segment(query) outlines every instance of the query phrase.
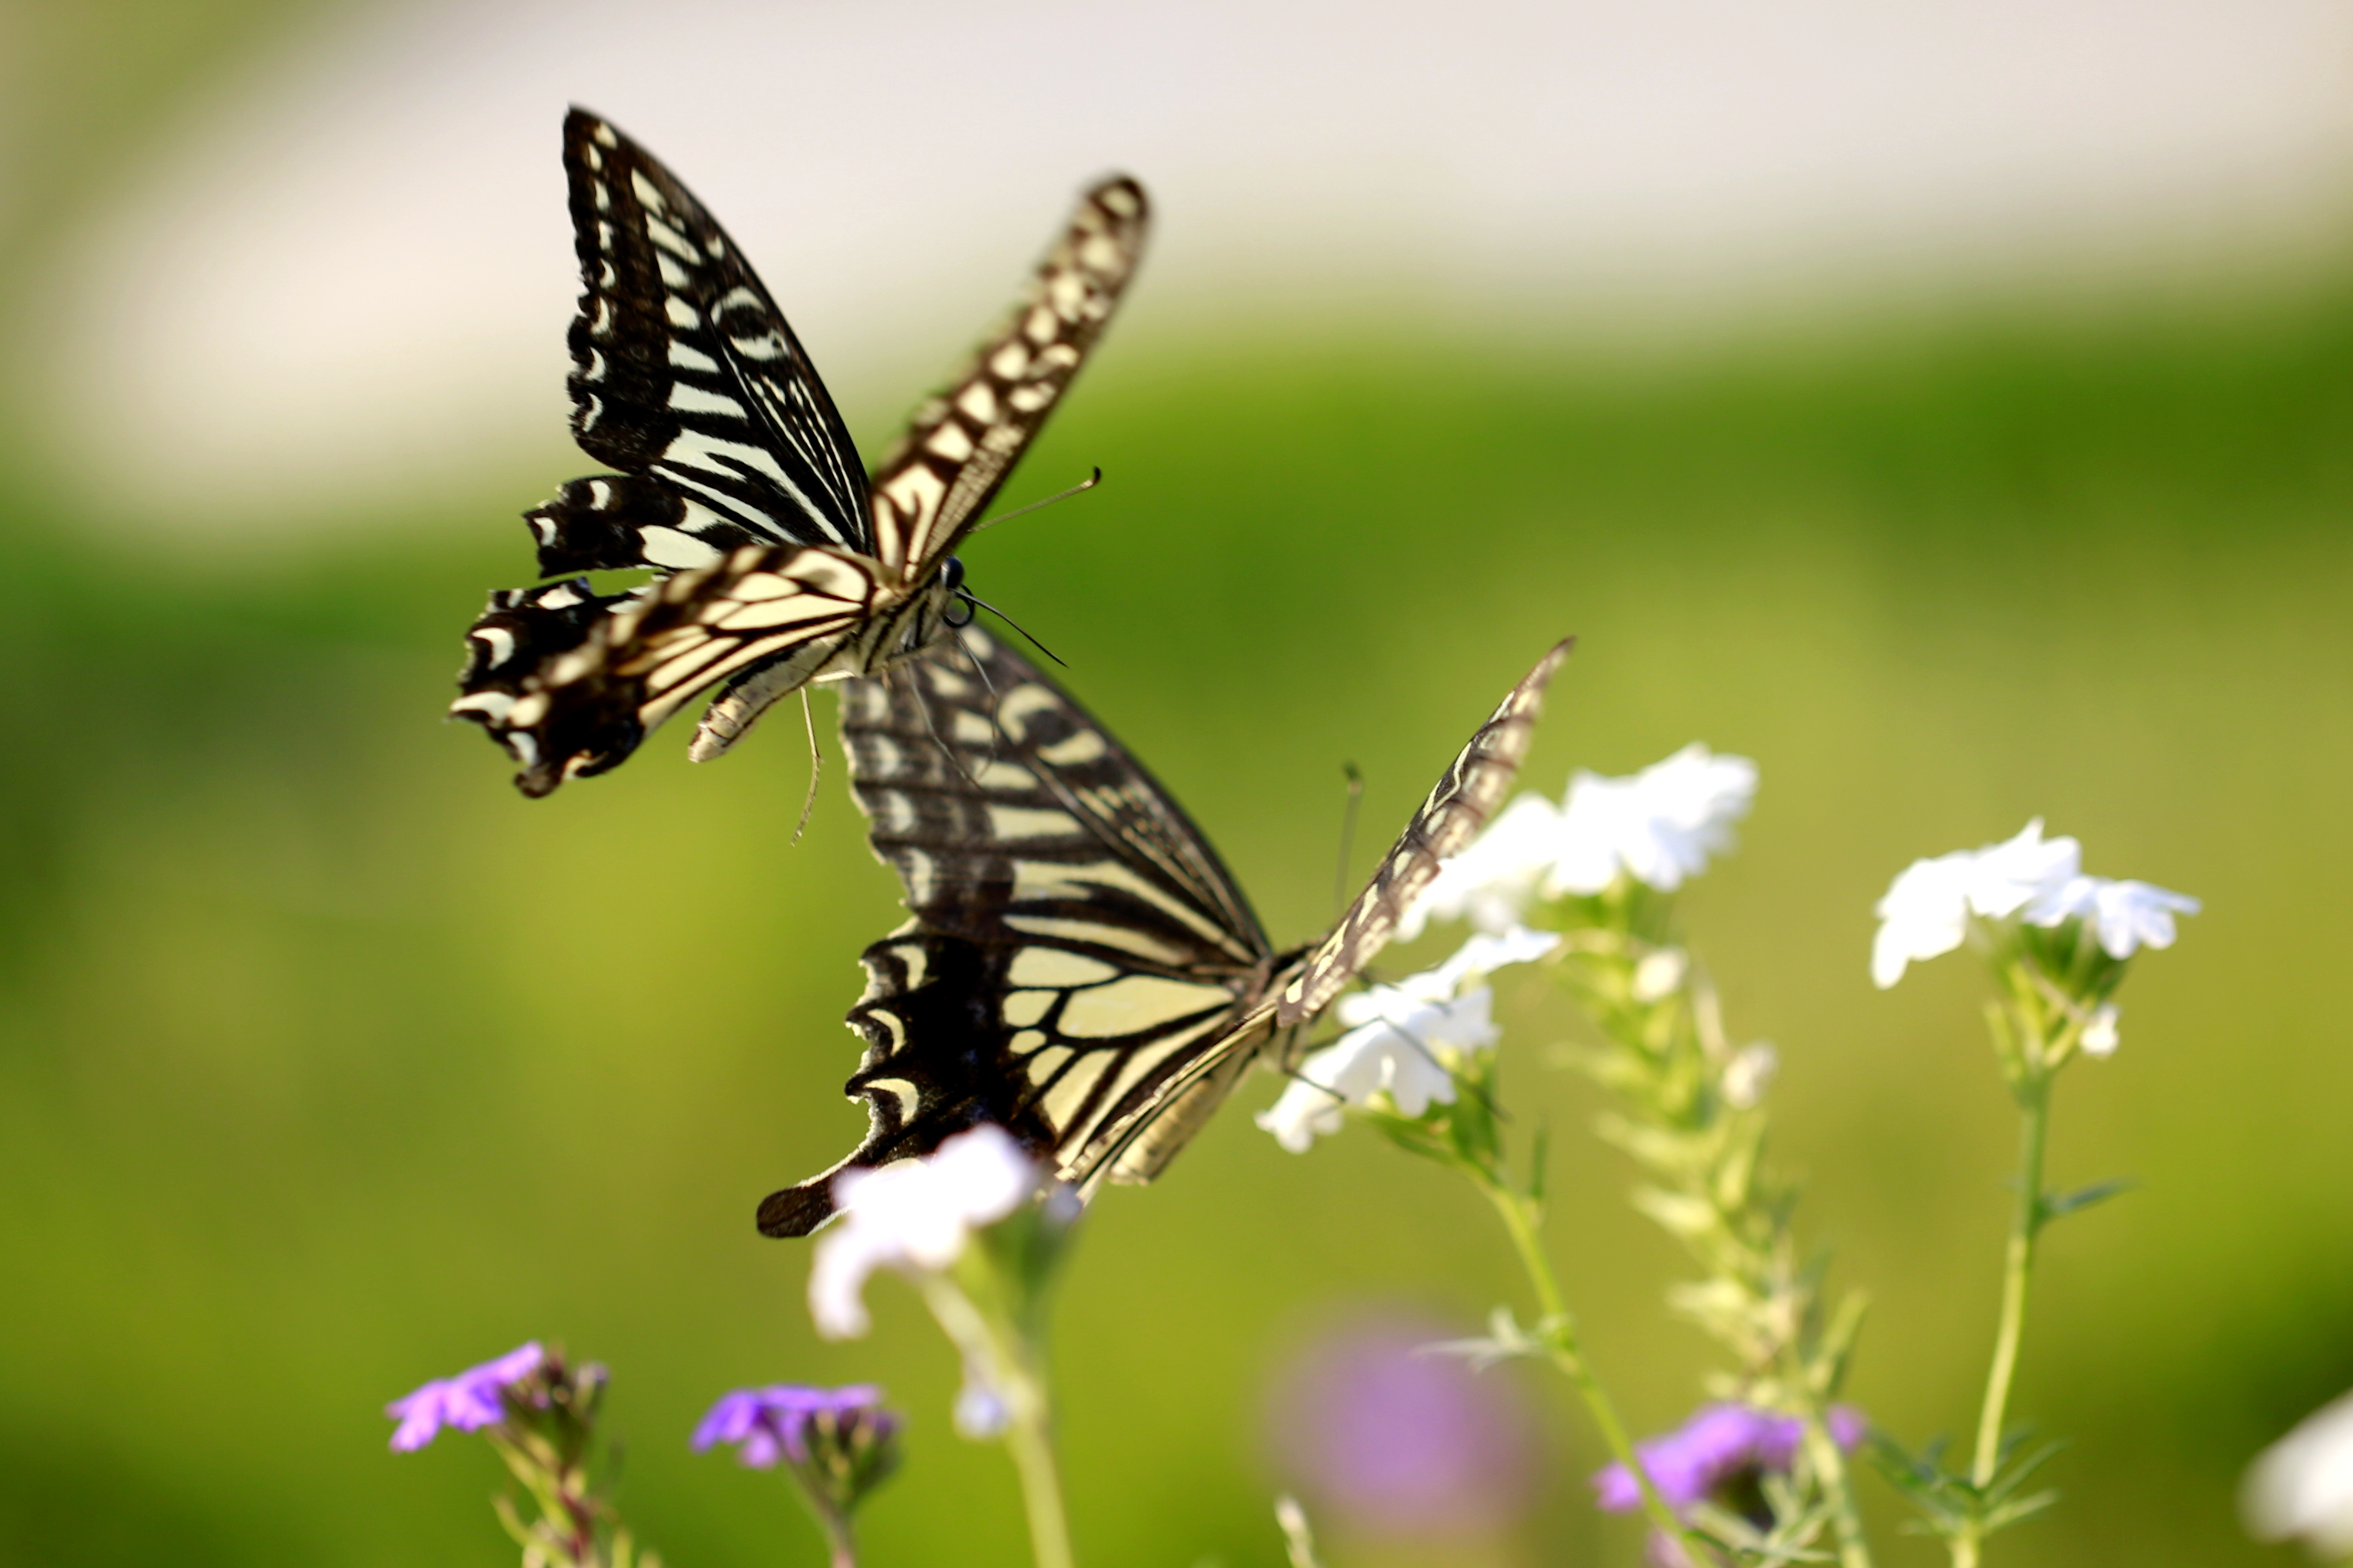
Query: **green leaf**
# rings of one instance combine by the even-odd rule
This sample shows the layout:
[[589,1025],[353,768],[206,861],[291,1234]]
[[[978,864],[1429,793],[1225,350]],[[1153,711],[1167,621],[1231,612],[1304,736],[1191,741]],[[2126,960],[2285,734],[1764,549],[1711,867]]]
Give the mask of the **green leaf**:
[[1467,1360],[1476,1372],[1505,1362],[1519,1359],[1544,1359],[1548,1353],[1549,1321],[1539,1323],[1534,1332],[1520,1326],[1508,1307],[1497,1306],[1491,1313],[1487,1336],[1435,1342],[1417,1347],[1417,1354],[1454,1356]]
[[2092,1206],[2122,1193],[2135,1189],[2141,1184],[2136,1178],[2121,1178],[2092,1184],[2065,1194],[2046,1195],[2042,1202],[2042,1215],[2046,1222]]

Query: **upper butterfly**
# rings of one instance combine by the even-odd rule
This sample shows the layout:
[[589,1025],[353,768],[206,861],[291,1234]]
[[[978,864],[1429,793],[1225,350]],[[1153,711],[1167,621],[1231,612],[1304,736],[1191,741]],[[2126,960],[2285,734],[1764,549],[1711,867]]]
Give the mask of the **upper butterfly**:
[[[584,289],[569,335],[574,435],[584,452],[619,471],[575,480],[525,517],[536,539],[543,586],[496,592],[472,628],[453,714],[480,723],[513,753],[526,795],[618,765],[651,730],[699,692],[723,680],[689,750],[697,762],[723,752],[771,702],[816,680],[879,674],[947,637],[962,598],[962,565],[950,552],[970,531],[1102,331],[1136,266],[1147,228],[1147,201],[1134,181],[1114,176],[1088,191],[1011,315],[942,395],[924,405],[869,479],[833,403],[788,324],[736,247],[685,186],[648,153],[597,117],[575,108],[565,121],[565,159]],[[580,573],[636,567],[659,575],[635,590],[601,595]]]
[[977,628],[883,678],[844,687],[842,729],[872,848],[899,873],[913,919],[864,952],[869,988],[848,1019],[867,1046],[848,1093],[868,1102],[869,1136],[835,1167],[765,1199],[758,1225],[769,1236],[805,1235],[831,1217],[834,1176],[931,1152],[944,1139],[982,1121],[1004,1126],[1061,1181],[1148,1181],[1209,1116],[1253,1059],[1291,1063],[1299,1034],[1378,952],[1444,858],[1463,848],[1507,792],[1531,736],[1544,689],[1570,645],[1551,648],[1481,725],[1413,816],[1366,887],[1323,940],[1278,953],[1208,840],[1134,757],[1029,660]]

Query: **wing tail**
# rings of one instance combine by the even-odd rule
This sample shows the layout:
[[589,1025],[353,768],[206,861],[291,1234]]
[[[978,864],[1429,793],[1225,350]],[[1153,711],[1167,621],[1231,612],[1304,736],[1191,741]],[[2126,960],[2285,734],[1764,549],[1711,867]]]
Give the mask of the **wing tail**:
[[515,782],[528,795],[545,795],[566,779],[606,772],[626,759],[649,732],[702,689],[755,669],[771,672],[762,689],[769,701],[806,683],[872,614],[879,596],[875,570],[862,557],[814,546],[744,546],[716,564],[657,581],[629,595],[593,596],[585,581],[497,596],[469,637],[472,652],[452,714],[481,723],[522,765]]

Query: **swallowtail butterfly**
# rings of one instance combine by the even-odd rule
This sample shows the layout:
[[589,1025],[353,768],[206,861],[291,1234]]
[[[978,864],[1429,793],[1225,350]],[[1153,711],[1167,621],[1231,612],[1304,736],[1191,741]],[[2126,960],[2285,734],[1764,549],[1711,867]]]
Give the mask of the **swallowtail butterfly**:
[[869,986],[848,1019],[867,1047],[847,1092],[866,1101],[871,1124],[864,1142],[832,1169],[765,1199],[757,1220],[769,1236],[805,1236],[831,1215],[830,1184],[839,1172],[928,1153],[945,1138],[982,1121],[1003,1125],[1065,1182],[1149,1181],[1204,1122],[1251,1061],[1264,1055],[1288,1065],[1303,1027],[1375,957],[1441,860],[1468,843],[1507,791],[1530,739],[1544,689],[1570,646],[1551,648],[1469,740],[1336,926],[1317,942],[1278,953],[1207,838],[1130,752],[1024,658],[977,627],[885,675],[843,687],[842,730],[872,849],[899,874],[913,919],[862,953]]
[[[1143,189],[1120,176],[1088,190],[1012,314],[942,394],[926,404],[869,479],[839,416],[799,342],[740,251],[694,197],[657,159],[598,118],[575,108],[565,121],[565,160],[584,290],[569,335],[574,437],[584,452],[617,471],[575,480],[525,517],[537,542],[542,586],[497,592],[472,628],[453,714],[480,723],[521,764],[516,783],[530,796],[619,764],[651,730],[702,690],[724,680],[689,750],[698,762],[724,752],[770,703],[816,680],[875,675],[941,641],[962,608],[962,565],[950,552],[969,532],[1102,331],[1138,262],[1148,219]],[[636,591],[600,595],[582,573],[636,568],[658,574]]]

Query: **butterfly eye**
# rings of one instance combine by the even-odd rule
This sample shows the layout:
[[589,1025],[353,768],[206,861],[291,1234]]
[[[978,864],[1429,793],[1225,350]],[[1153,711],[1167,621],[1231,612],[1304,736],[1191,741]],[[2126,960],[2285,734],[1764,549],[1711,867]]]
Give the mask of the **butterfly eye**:
[[960,592],[965,581],[965,572],[960,558],[949,556],[941,570],[942,585],[946,592],[952,595]]

